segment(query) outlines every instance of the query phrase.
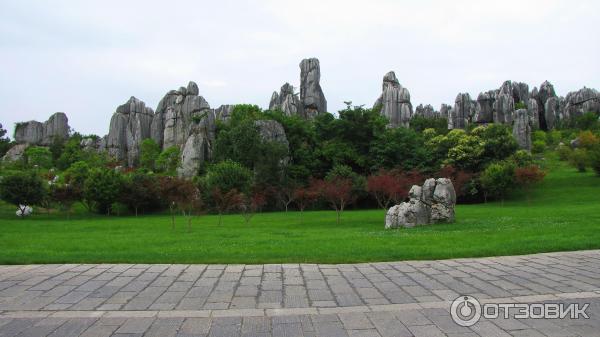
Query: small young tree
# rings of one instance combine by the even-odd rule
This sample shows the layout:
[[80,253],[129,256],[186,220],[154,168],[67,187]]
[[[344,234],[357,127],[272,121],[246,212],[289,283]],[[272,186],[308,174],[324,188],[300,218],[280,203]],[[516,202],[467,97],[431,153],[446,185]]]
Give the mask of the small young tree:
[[304,210],[312,204],[318,199],[319,195],[318,187],[311,186],[307,187],[299,187],[294,190],[294,199],[297,206],[300,211],[300,222],[302,223],[303,214]]
[[89,170],[89,175],[84,184],[83,197],[88,204],[92,205],[98,212],[110,215],[112,204],[117,201],[121,191],[122,183],[122,177],[120,173],[113,169],[99,168],[94,168]]
[[172,230],[176,229],[175,228],[175,210],[177,209],[178,205],[180,191],[181,179],[176,177],[167,176],[159,178],[159,192],[160,198],[164,204],[168,206],[170,212],[171,218]]
[[222,223],[222,215],[239,206],[242,201],[243,196],[235,188],[225,192],[218,187],[214,187],[211,193],[211,196],[216,209],[218,213],[218,221],[219,227]]
[[295,195],[296,187],[291,184],[287,184],[282,186],[274,188],[276,189],[275,194],[277,201],[284,207],[286,214],[288,211],[289,207],[295,200]]
[[38,205],[44,198],[46,194],[45,184],[41,178],[34,173],[30,172],[16,172],[3,176],[0,180],[0,198],[5,201],[18,207],[21,214],[25,214],[25,210],[27,206]]
[[328,180],[322,180],[315,183],[321,188],[319,188],[321,197],[336,211],[337,223],[339,224],[341,219],[341,215],[346,207],[354,201],[352,190],[352,181],[347,178],[334,177]]
[[515,169],[515,182],[519,185],[525,190],[527,197],[529,203],[531,203],[531,190],[532,186],[542,181],[545,176],[545,172],[535,165],[524,167],[520,167]]
[[367,192],[371,193],[376,200],[380,208],[387,209],[392,201],[398,200],[403,191],[403,187],[398,179],[392,174],[385,170],[381,170],[376,174],[372,175],[367,178],[367,184],[366,188]]
[[178,207],[181,211],[187,220],[187,224],[188,232],[191,232],[192,219],[194,214],[199,214],[202,207],[202,201],[200,192],[194,183],[188,180],[184,179],[179,179],[178,188],[178,192],[176,196],[175,201]]
[[246,225],[248,225],[251,219],[255,214],[258,211],[263,207],[266,202],[266,199],[263,193],[255,192],[248,195],[241,195],[241,201],[238,206],[245,221]]

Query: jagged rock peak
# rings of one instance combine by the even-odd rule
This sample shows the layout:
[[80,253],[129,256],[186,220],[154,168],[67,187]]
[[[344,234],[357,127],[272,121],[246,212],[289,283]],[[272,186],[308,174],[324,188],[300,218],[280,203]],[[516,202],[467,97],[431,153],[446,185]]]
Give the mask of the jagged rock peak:
[[454,106],[451,111],[451,116],[448,120],[449,124],[449,129],[464,129],[472,120],[474,116],[476,111],[475,102],[473,101],[468,93],[459,93],[456,98]]
[[388,118],[390,127],[397,127],[399,126],[408,127],[413,114],[413,110],[408,89],[401,86],[394,72],[390,71],[383,76],[382,93],[373,106],[381,108],[380,114]]
[[139,162],[139,148],[142,141],[147,138],[151,138],[151,126],[154,114],[153,110],[146,106],[144,102],[132,96],[127,102],[117,107],[115,112],[111,118],[109,130],[106,142],[106,149],[111,156],[118,160],[126,161],[128,166],[133,167]]
[[308,118],[312,118],[318,114],[323,112],[327,112],[327,103],[320,84],[320,64],[318,59],[314,58],[310,58],[308,59],[303,59],[299,65],[301,70],[300,79],[300,100],[304,117]]
[[274,92],[271,98],[269,105],[269,110],[280,110],[285,114],[289,116],[300,114],[302,111],[303,107],[297,94],[294,93],[294,87],[290,84],[286,82],[280,89],[280,93]]

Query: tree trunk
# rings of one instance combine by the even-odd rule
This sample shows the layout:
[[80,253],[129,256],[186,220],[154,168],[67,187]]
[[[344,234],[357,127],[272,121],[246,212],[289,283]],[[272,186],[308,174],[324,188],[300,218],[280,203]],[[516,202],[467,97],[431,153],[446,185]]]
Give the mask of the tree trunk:
[[188,218],[188,233],[191,232],[192,217],[190,215]]
[[138,217],[138,208],[136,205],[135,210],[135,217]]
[[339,226],[340,222],[340,210],[336,209],[337,219],[337,223]]
[[219,212],[218,223],[219,226],[221,226],[222,222],[222,214],[223,213]]
[[172,221],[172,230],[176,229],[175,228],[175,218],[174,213],[172,208],[170,208],[171,217]]

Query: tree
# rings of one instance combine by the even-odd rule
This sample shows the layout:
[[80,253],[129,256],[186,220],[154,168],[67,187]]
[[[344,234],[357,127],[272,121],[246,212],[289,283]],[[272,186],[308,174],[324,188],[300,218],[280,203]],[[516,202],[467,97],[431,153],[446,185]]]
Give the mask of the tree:
[[129,209],[134,210],[136,218],[138,215],[138,209],[146,210],[158,206],[159,202],[159,192],[155,177],[137,171],[127,175],[123,181],[123,183],[119,200],[129,208]]
[[241,199],[238,206],[240,210],[245,221],[246,225],[248,225],[250,221],[254,214],[262,208],[266,202],[266,198],[265,198],[264,194],[256,191],[248,195],[241,195]]
[[373,160],[372,169],[376,170],[383,169],[391,169],[399,166],[405,170],[410,170],[414,168],[425,168],[429,166],[436,166],[436,157],[431,153],[430,149],[424,145],[424,141],[422,135],[411,129],[403,128],[389,128],[376,135],[372,143],[370,150],[370,156]]
[[302,222],[303,211],[312,204],[319,198],[319,186],[314,184],[312,181],[310,187],[299,187],[294,190],[294,199],[297,206],[300,211],[300,221]]
[[436,176],[450,179],[451,180],[456,193],[456,196],[459,197],[467,194],[466,188],[468,184],[473,178],[473,174],[466,171],[457,169],[450,165],[446,165],[439,170]]
[[528,202],[529,204],[531,201],[531,187],[536,184],[542,181],[545,176],[545,172],[541,170],[537,165],[533,165],[525,167],[517,167],[515,170],[515,182],[519,185],[526,191]]
[[18,207],[21,214],[24,214],[26,207],[37,205],[42,201],[46,193],[45,185],[43,181],[39,176],[32,172],[15,172],[4,175],[0,180],[0,198],[5,201]]
[[194,183],[188,180],[184,179],[178,179],[178,192],[175,196],[175,202],[183,214],[187,219],[187,224],[188,232],[191,232],[192,218],[194,213],[198,213],[202,207],[202,201],[200,192]]
[[213,191],[216,187],[225,193],[234,189],[242,193],[248,193],[253,182],[253,176],[250,170],[239,163],[229,160],[224,160],[209,167],[205,176],[203,179],[203,183],[208,191]]
[[179,148],[175,146],[171,146],[163,150],[160,154],[156,160],[155,164],[158,171],[170,176],[176,176],[176,171],[179,166],[181,161]]
[[34,167],[39,168],[48,169],[52,167],[52,154],[47,147],[35,146],[29,146],[25,151],[26,162],[29,167]]
[[514,182],[514,175],[515,169],[513,164],[504,160],[503,162],[499,162],[491,163],[482,173],[480,177],[480,182],[484,192],[484,197],[487,202],[487,196],[500,197],[503,203],[506,192],[510,189]]
[[168,206],[171,216],[172,230],[176,229],[175,228],[175,211],[177,207],[178,198],[180,193],[179,190],[181,179],[176,177],[167,176],[159,178],[159,194],[162,201]]
[[243,194],[238,192],[238,190],[234,188],[227,191],[223,191],[218,187],[213,187],[211,194],[212,200],[219,215],[218,220],[219,227],[222,223],[222,215],[238,207],[242,201]]
[[83,196],[87,203],[101,213],[106,212],[109,216],[112,206],[112,204],[117,201],[121,191],[122,182],[122,178],[121,174],[113,169],[99,168],[93,168],[89,170],[89,174],[84,183]]
[[294,203],[295,197],[295,192],[296,190],[295,185],[289,182],[280,186],[275,189],[275,196],[277,200],[284,208],[287,214],[290,204]]
[[588,165],[589,167],[590,161],[590,157],[587,150],[583,148],[576,148],[569,154],[569,158],[568,159],[570,164],[574,167],[580,172],[586,172],[587,168]]
[[67,212],[67,218],[70,219],[72,207],[74,203],[81,199],[81,191],[70,184],[53,184],[50,188],[50,198],[55,201],[59,205],[60,209]]
[[6,135],[7,134],[7,130],[3,128],[2,124],[0,122],[0,157],[3,157],[10,148],[12,144],[10,140]]
[[144,139],[140,145],[140,167],[151,171],[155,170],[156,166],[156,162],[161,153],[159,145],[151,138],[146,138],[148,139]]
[[352,181],[347,178],[334,177],[334,178],[327,180],[316,181],[321,197],[336,211],[337,221],[338,225],[340,223],[341,215],[347,205],[353,202],[355,198],[352,193]]
[[372,175],[367,178],[367,186],[366,188],[367,192],[371,193],[376,200],[380,208],[387,209],[392,201],[400,200],[400,195],[404,194],[405,192],[398,179],[391,173],[385,170],[381,170],[376,174]]

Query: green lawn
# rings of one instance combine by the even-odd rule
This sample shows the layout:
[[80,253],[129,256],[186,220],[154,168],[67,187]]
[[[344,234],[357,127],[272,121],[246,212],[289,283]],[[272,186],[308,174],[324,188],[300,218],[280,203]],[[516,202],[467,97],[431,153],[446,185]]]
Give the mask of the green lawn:
[[336,224],[334,211],[305,212],[302,224],[298,212],[257,214],[247,227],[240,215],[231,215],[223,217],[223,225],[217,226],[217,216],[204,216],[194,219],[192,232],[188,234],[183,217],[177,217],[177,230],[171,231],[170,217],[166,215],[112,217],[79,213],[69,220],[62,214],[39,214],[24,220],[15,219],[13,208],[4,204],[0,208],[0,264],[133,262],[138,263],[282,263],[286,262],[335,263],[490,256],[600,248],[600,179],[591,173],[580,173],[551,159],[548,164],[551,170],[545,181],[534,191],[530,206],[524,196],[516,193],[503,206],[499,203],[457,206],[457,223],[427,226],[411,229],[383,230],[384,210],[345,211],[340,225]]

